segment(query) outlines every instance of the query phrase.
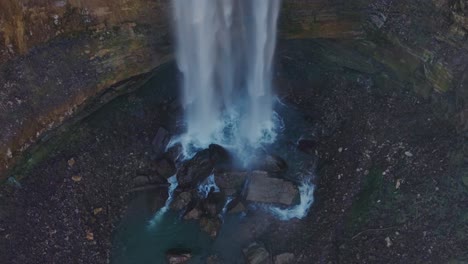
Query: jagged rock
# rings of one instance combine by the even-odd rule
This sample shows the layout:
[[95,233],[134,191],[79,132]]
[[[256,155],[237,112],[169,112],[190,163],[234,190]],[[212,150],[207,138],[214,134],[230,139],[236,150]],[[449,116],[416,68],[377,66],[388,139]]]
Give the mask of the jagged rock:
[[153,150],[155,154],[158,159],[165,151],[166,147],[170,140],[170,135],[168,131],[164,128],[160,127],[157,132],[152,142]]
[[209,176],[212,172],[213,168],[213,164],[210,159],[209,149],[206,149],[199,152],[190,160],[184,163],[179,170],[177,174],[177,179],[180,187],[186,187],[193,186],[202,181]]
[[248,264],[269,264],[273,263],[271,261],[270,254],[263,245],[262,245],[255,242],[251,244],[247,247],[247,248],[243,250],[244,255]]
[[215,176],[216,182],[219,188],[228,196],[233,195],[243,188],[244,183],[247,176],[247,172],[222,172],[220,173],[216,173]]
[[270,177],[267,172],[263,171],[253,171],[249,176],[247,189],[246,200],[255,202],[270,203],[275,203],[280,204],[291,205],[298,194],[298,190],[296,186],[290,182],[281,179],[275,178]]
[[274,258],[274,264],[293,264],[294,262],[295,257],[294,254],[290,253],[281,253],[283,254],[276,255]]
[[177,196],[171,204],[171,208],[175,210],[182,210],[182,209],[187,207],[187,205],[191,202],[192,198],[192,194],[189,192],[183,192],[178,195]]
[[166,179],[174,175],[177,171],[176,167],[173,161],[172,161],[168,159],[164,158],[157,161],[156,161],[155,165],[155,169],[158,174]]
[[166,252],[166,258],[168,263],[171,264],[180,264],[187,263],[192,257],[191,253],[181,250],[175,249],[173,249]]
[[210,218],[205,216],[200,219],[200,225],[201,229],[213,238],[217,236],[218,233],[221,226],[221,221],[217,218]]

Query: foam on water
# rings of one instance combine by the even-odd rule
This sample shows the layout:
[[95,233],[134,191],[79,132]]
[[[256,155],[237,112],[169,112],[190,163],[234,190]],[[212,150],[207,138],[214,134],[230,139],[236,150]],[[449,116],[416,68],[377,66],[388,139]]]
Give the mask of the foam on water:
[[169,207],[173,199],[173,196],[174,192],[178,185],[178,183],[176,175],[174,175],[169,178],[168,179],[169,186],[168,191],[168,198],[166,201],[164,206],[158,210],[154,216],[149,222],[149,223],[148,227],[151,228],[155,227],[160,221],[163,216],[169,209]]
[[300,185],[299,187],[300,199],[300,203],[292,207],[286,208],[281,208],[274,206],[269,206],[263,207],[268,211],[274,215],[279,219],[285,221],[296,218],[301,219],[305,217],[309,213],[310,208],[314,201],[314,194],[315,186],[310,179],[313,177],[306,177]]

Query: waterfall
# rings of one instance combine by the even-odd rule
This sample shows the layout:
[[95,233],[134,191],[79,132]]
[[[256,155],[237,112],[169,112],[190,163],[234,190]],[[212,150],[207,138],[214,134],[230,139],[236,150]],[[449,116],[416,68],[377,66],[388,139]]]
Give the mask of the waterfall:
[[207,147],[212,142],[239,150],[249,147],[255,147],[260,144],[273,142],[276,136],[273,109],[273,95],[272,88],[273,60],[276,43],[276,27],[281,0],[173,0],[173,10],[175,19],[176,55],[177,63],[182,75],[182,98],[186,127],[186,133],[177,140],[183,145],[185,150]]

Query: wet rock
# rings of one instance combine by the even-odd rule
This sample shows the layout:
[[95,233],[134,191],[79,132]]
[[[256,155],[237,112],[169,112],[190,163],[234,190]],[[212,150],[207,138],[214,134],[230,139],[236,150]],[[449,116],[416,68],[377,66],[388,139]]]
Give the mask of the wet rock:
[[294,262],[295,257],[294,254],[290,253],[281,253],[283,254],[276,255],[274,258],[274,264],[293,264]]
[[188,263],[188,262],[192,257],[191,253],[187,251],[176,249],[172,249],[166,252],[166,258],[168,263],[171,264],[179,264]]
[[216,173],[215,176],[216,182],[219,188],[228,196],[233,195],[243,188],[244,183],[247,176],[247,172],[219,172],[221,173]]
[[187,207],[187,205],[191,202],[192,198],[192,194],[189,192],[183,192],[178,195],[177,196],[171,204],[171,208],[175,210],[182,210],[182,209]]
[[170,135],[168,131],[164,128],[160,127],[157,132],[152,142],[152,144],[153,150],[156,156],[156,157],[160,157],[165,151],[166,147],[170,140]]
[[263,157],[259,158],[259,160],[254,163],[253,168],[257,169],[258,170],[266,171],[272,173],[277,173],[285,171],[288,167],[286,161],[284,161],[281,157],[274,155],[266,155]]
[[245,249],[243,251],[245,257],[248,264],[272,264],[271,260],[269,252],[268,252],[264,246],[258,243],[254,242]]
[[207,233],[210,237],[215,238],[217,235],[221,226],[221,221],[217,218],[212,218],[204,216],[200,219],[200,223],[199,223],[202,230]]
[[213,164],[210,159],[210,154],[208,148],[199,152],[190,160],[184,163],[179,170],[177,174],[177,179],[180,187],[187,187],[194,186],[198,183],[202,181],[209,176],[212,172],[213,168]]
[[218,167],[224,167],[228,166],[231,160],[231,157],[229,153],[226,149],[219,145],[215,144],[210,144],[209,147],[209,151],[210,159],[215,166]]
[[173,161],[166,158],[164,158],[157,161],[156,161],[155,165],[155,169],[158,174],[166,179],[174,175],[177,171],[175,164]]
[[247,189],[246,200],[255,202],[270,203],[289,205],[291,205],[298,194],[298,190],[296,186],[290,182],[281,179],[275,178],[270,177],[268,173],[264,171],[253,171],[249,176]]

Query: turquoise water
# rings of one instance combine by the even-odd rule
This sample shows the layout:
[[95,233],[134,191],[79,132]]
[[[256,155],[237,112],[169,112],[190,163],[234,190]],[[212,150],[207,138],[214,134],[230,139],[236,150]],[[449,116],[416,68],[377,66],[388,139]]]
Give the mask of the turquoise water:
[[179,214],[169,211],[164,214],[155,225],[150,228],[148,223],[154,215],[150,211],[148,204],[148,194],[141,194],[133,200],[130,204],[126,214],[116,232],[114,239],[114,249],[111,263],[116,264],[152,264],[165,263],[165,252],[170,249],[185,249],[192,252],[193,258],[189,263],[205,263],[206,258],[215,254],[222,258],[224,263],[243,263],[242,256],[242,248],[248,241],[249,237],[238,233],[244,223],[245,218],[240,215],[229,215],[224,219],[224,223],[217,238],[213,240],[207,234],[200,230],[198,222],[180,219]]

